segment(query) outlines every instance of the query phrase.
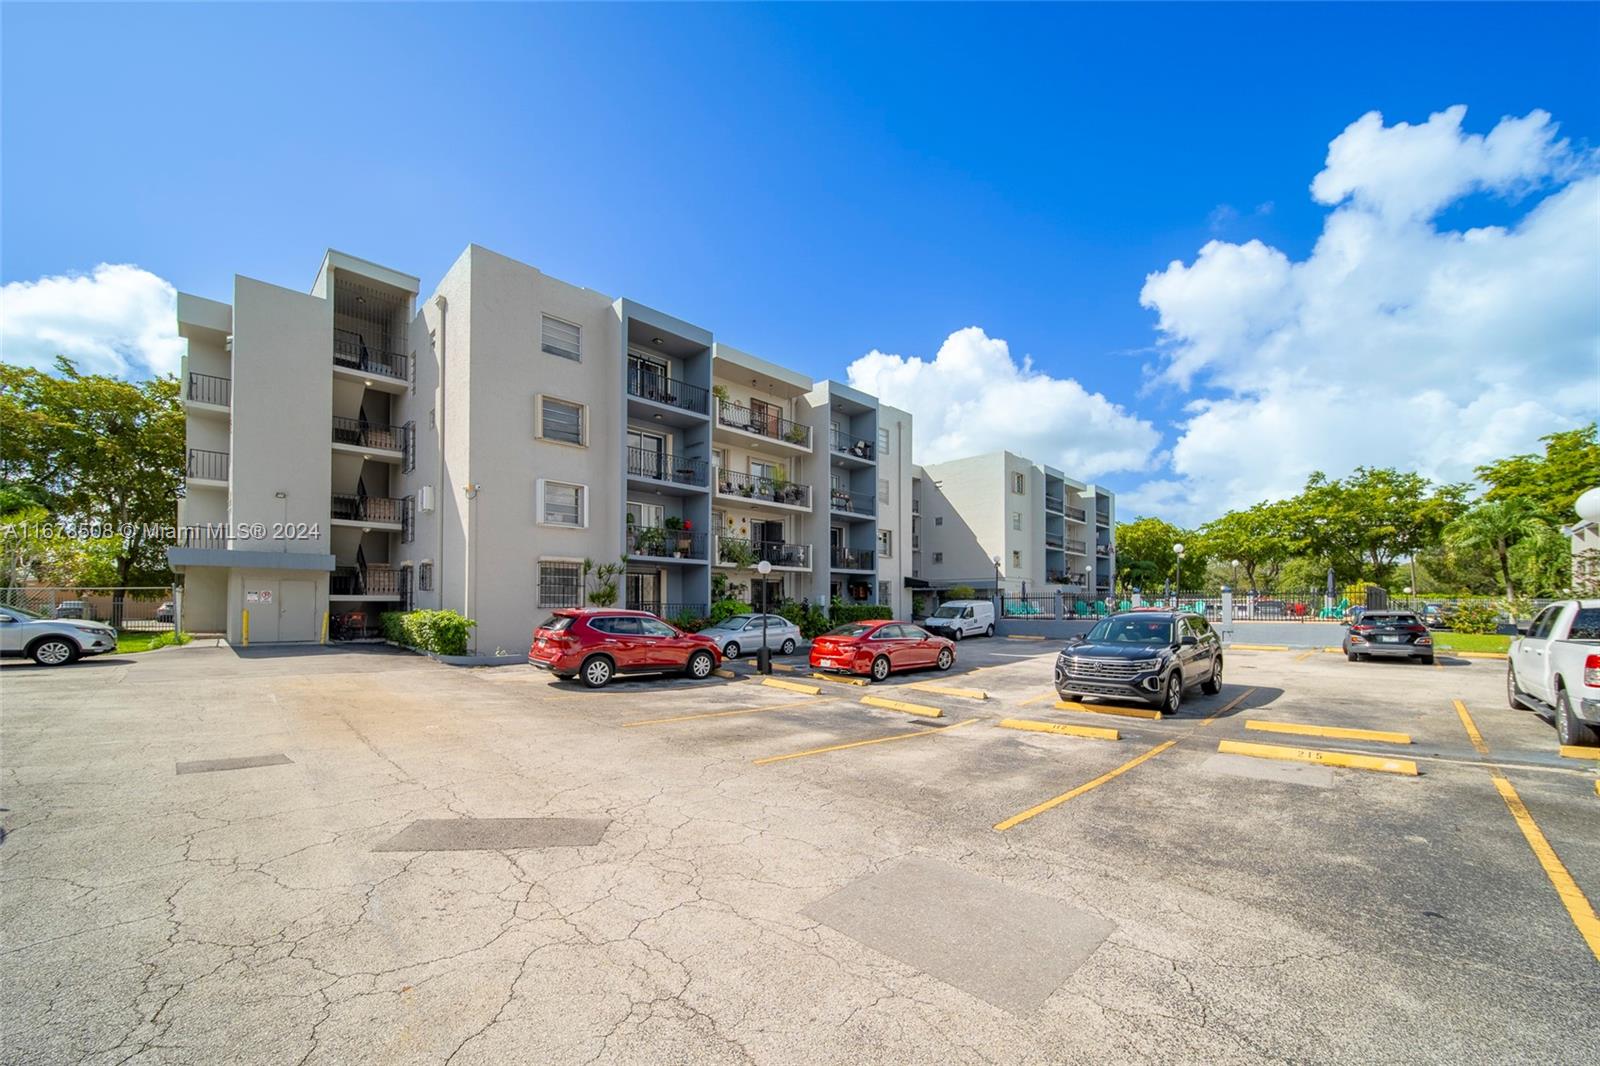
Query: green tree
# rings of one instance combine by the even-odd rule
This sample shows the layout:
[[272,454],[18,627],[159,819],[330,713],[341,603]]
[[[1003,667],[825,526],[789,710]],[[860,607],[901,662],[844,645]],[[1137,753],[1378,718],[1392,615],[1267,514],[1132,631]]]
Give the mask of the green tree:
[[1158,518],[1146,517],[1118,525],[1116,537],[1118,576],[1122,585],[1151,588],[1159,583],[1178,578],[1180,569],[1174,546],[1181,542],[1185,549],[1181,567],[1186,583],[1196,586],[1206,571],[1208,560],[1204,537],[1196,531],[1185,530]]
[[1453,547],[1490,552],[1498,564],[1508,602],[1516,599],[1511,564],[1511,551],[1521,541],[1548,537],[1549,524],[1539,515],[1537,507],[1532,501],[1524,498],[1481,501],[1448,527],[1446,538]]
[[1309,478],[1304,492],[1287,503],[1295,552],[1333,565],[1337,577],[1345,583],[1365,577],[1384,584],[1396,562],[1438,542],[1445,528],[1463,512],[1469,487],[1459,484],[1435,486],[1418,473],[1362,466],[1344,479],[1330,479],[1319,471]]
[[1291,504],[1281,502],[1261,503],[1246,510],[1229,512],[1202,527],[1199,532],[1206,552],[1220,565],[1227,566],[1234,562],[1243,570],[1248,588],[1272,587],[1294,548],[1294,514]]
[[1550,434],[1539,439],[1545,444],[1544,455],[1519,454],[1476,468],[1480,480],[1489,486],[1484,498],[1491,501],[1525,499],[1548,521],[1558,524],[1572,523],[1574,516],[1573,507],[1577,497],[1586,490],[1600,485],[1600,443],[1595,422],[1582,428]]

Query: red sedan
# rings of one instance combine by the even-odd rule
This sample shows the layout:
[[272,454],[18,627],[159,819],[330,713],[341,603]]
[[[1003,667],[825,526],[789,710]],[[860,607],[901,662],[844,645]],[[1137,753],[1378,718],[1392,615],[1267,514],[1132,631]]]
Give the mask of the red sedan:
[[868,676],[875,681],[883,681],[891,672],[932,666],[947,671],[955,662],[955,645],[953,641],[937,636],[912,623],[874,620],[842,625],[816,638],[812,644],[809,661],[813,668],[839,671]]
[[679,672],[700,680],[710,676],[721,662],[716,641],[680,630],[647,612],[607,608],[560,608],[536,629],[527,659],[531,665],[554,672],[562,680],[577,676],[590,688],[604,687],[617,673],[658,673]]

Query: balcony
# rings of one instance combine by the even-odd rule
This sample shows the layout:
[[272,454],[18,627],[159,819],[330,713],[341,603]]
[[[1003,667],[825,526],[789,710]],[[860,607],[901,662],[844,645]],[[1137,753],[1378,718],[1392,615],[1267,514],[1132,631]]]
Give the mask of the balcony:
[[1111,546],[1107,544],[1096,544],[1096,555],[1104,557],[1111,555]]
[[670,455],[653,449],[629,447],[627,451],[627,477],[650,483],[654,489],[672,494],[688,494],[684,490],[708,487],[710,475],[710,466],[707,460]]
[[231,379],[223,377],[193,372],[188,375],[187,403],[205,408],[224,410],[231,408]]
[[401,529],[406,518],[407,500],[401,499],[353,494],[331,494],[330,522],[340,524]]
[[1064,501],[1062,497],[1050,496],[1046,495],[1045,504],[1046,510],[1055,513],[1062,513],[1064,510]]
[[384,600],[398,600],[402,598],[406,574],[403,569],[385,564],[369,564],[361,567],[341,567],[331,573],[329,579],[329,599]]
[[836,457],[843,460],[839,465],[867,466],[873,464],[875,457],[875,447],[873,442],[830,427],[829,434],[830,452]]
[[723,470],[719,470],[717,478],[717,492],[719,496],[765,505],[775,505],[791,509],[810,510],[812,499],[811,485]]
[[870,550],[861,550],[838,547],[834,547],[831,552],[831,560],[832,568],[836,570],[846,570],[869,571],[874,570],[874,552]]
[[702,419],[709,413],[710,393],[708,389],[665,375],[656,366],[629,359],[626,392],[631,400],[640,400],[651,406],[642,405],[632,413],[637,417],[653,418],[661,414],[661,420],[676,425],[703,424]]
[[811,545],[769,541],[755,541],[744,538],[718,536],[716,564],[743,569],[749,568],[764,560],[777,569],[800,570],[810,571],[811,567]]
[[708,614],[706,603],[675,602],[647,600],[628,604],[629,609],[646,611],[655,615],[664,621],[671,622],[675,619],[705,619]]
[[756,407],[738,404],[728,400],[719,400],[717,406],[717,426],[767,439],[797,450],[809,453],[812,449],[812,428],[783,417],[771,406]]
[[698,531],[651,526],[643,527],[629,525],[624,532],[624,553],[631,558],[644,557],[655,559],[671,559],[704,562],[706,558],[706,533]]
[[1104,527],[1109,527],[1110,523],[1110,518],[1108,512],[1096,511],[1096,525]]
[[830,488],[830,511],[838,515],[868,518],[876,515],[876,496],[872,493],[860,493],[837,488]]
[[214,487],[226,487],[229,479],[229,453],[189,448],[187,455],[186,474],[189,482]]
[[1068,506],[1065,510],[1066,516],[1070,519],[1081,523],[1085,522],[1087,518],[1087,514],[1084,508]]
[[1062,534],[1046,531],[1044,538],[1045,544],[1047,548],[1058,549],[1063,549],[1065,544],[1064,538]]
[[1065,543],[1065,549],[1072,554],[1083,555],[1087,554],[1087,543],[1081,540],[1067,540]]
[[919,496],[914,495],[912,499],[911,509],[912,515],[920,515],[921,511],[921,502]]
[[367,385],[393,392],[404,391],[409,379],[409,358],[402,353],[386,351],[367,342],[364,334],[353,330],[334,329],[333,364],[336,369],[362,378]]
[[367,458],[373,457],[375,453],[384,453],[382,457],[402,462],[409,448],[410,426],[396,426],[359,419],[335,416],[332,420],[332,444],[340,449],[363,454]]

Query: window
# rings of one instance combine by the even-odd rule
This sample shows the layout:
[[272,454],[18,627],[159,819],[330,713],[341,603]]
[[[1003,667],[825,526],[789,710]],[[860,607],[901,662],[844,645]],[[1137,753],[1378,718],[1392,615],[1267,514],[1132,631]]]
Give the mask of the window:
[[574,562],[539,562],[539,607],[578,607],[580,600],[581,564]]
[[676,631],[670,626],[654,618],[643,618],[638,620],[642,634],[646,636],[657,637],[673,637],[677,635]]
[[[890,583],[887,581],[880,581],[878,592],[878,605],[888,605],[890,600]],[[919,631],[907,634],[919,638],[927,636]],[[904,628],[909,630],[915,628],[908,626]]]
[[934,552],[932,555],[932,562],[935,564],[943,564],[943,552]]
[[934,521],[934,525],[938,527],[942,526],[943,522],[943,516],[935,516]]
[[417,571],[417,587],[419,591],[433,591],[433,564],[429,561],[425,561],[419,564]]
[[538,510],[540,523],[579,528],[586,526],[586,494],[583,486],[542,480],[538,482],[539,505]]
[[878,547],[879,553],[881,558],[892,558],[893,552],[893,538],[892,531],[888,530],[880,530],[878,534]]
[[1012,562],[1011,564],[1013,568],[1021,568],[1022,562],[1021,552],[1018,550],[1013,550],[1011,554]]
[[878,490],[878,498],[880,502],[887,503],[889,499],[889,480],[880,478]]
[[878,432],[878,436],[879,456],[885,456],[889,454],[890,444],[890,434],[888,428],[880,428]]
[[1527,636],[1532,639],[1547,639],[1562,609],[1556,606],[1549,606],[1529,625]]
[[1024,495],[1026,490],[1025,474],[1019,472],[1013,474],[1012,488],[1013,494]]
[[542,317],[541,350],[547,353],[576,361],[581,361],[580,326],[546,315]]
[[584,405],[541,395],[538,406],[538,435],[541,439],[582,446],[585,442],[585,410]]
[[1021,512],[1013,512],[1012,519],[1012,526],[1013,530],[1020,531],[1022,530],[1022,516]]

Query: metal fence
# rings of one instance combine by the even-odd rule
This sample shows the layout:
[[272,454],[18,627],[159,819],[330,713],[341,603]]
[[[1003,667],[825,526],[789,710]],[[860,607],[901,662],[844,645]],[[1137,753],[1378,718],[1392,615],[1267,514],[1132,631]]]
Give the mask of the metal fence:
[[122,587],[72,588],[16,587],[0,589],[0,605],[16,608],[39,617],[96,621],[109,624],[122,631],[157,632],[171,631],[175,625],[176,598],[172,587]]

